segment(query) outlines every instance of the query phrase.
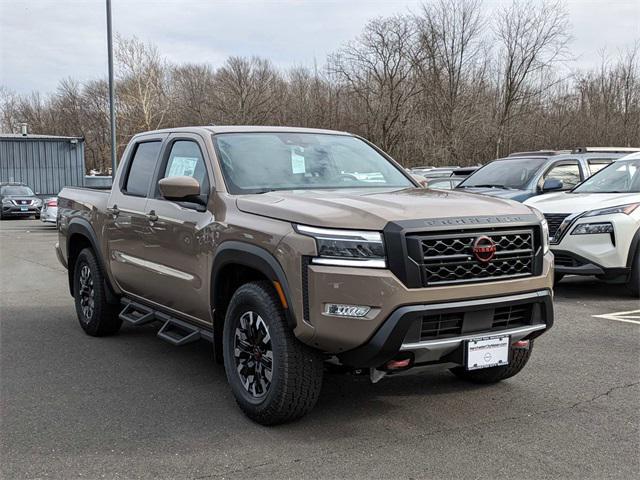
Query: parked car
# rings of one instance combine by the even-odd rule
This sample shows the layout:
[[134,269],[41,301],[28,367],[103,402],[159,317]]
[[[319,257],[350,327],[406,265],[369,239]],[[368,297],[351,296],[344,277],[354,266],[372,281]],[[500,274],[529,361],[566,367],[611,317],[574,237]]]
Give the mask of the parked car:
[[6,182],[0,183],[0,200],[1,204],[0,215],[0,219],[15,217],[25,218],[33,216],[37,219],[40,214],[40,210],[42,206],[42,201],[33,191],[30,187],[22,183]]
[[525,203],[538,209],[546,216],[549,225],[552,250],[555,256],[555,269],[558,282],[565,274],[580,275],[593,275],[607,281],[626,284],[637,297],[640,291],[640,152],[617,160],[568,192],[548,194],[529,199]]
[[459,184],[457,188],[470,192],[519,201],[523,201],[534,196],[553,191],[565,191],[569,190],[614,160],[638,149],[599,147],[601,148],[579,148],[570,153],[563,151],[517,152],[508,157],[495,160],[480,168]]
[[472,166],[468,167],[459,167],[453,170],[451,174],[452,177],[458,178],[461,180],[469,176],[474,173],[474,172],[480,168],[480,166]]
[[440,178],[429,178],[425,179],[425,186],[428,188],[449,190],[453,189],[463,180],[462,178],[446,177]]
[[57,203],[57,197],[52,197],[44,200],[42,208],[40,214],[40,220],[45,223],[56,223],[58,210]]
[[[66,188],[59,194],[59,230],[58,257],[69,273],[69,284],[81,328],[92,337],[117,333],[123,320],[135,325],[162,321],[158,336],[178,346],[203,338],[213,342],[216,359],[223,362],[231,389],[242,411],[261,424],[285,423],[306,414],[319,398],[325,360],[354,372],[366,371],[374,383],[385,376],[421,366],[448,368],[462,380],[491,384],[520,373],[531,356],[534,339],[552,327],[553,258],[548,251],[547,222],[540,213],[523,204],[456,192],[443,193],[421,188],[400,165],[365,140],[343,132],[285,127],[233,127],[214,126],[162,130],[135,135],[127,147],[110,191]],[[382,181],[373,183],[342,174],[355,171],[378,172]]]

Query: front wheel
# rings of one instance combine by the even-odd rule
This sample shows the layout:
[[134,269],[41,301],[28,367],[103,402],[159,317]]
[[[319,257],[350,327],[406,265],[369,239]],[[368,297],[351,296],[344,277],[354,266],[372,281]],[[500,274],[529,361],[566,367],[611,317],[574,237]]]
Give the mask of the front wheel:
[[277,295],[269,282],[259,281],[243,285],[234,293],[227,311],[223,334],[223,351],[226,374],[237,403],[248,417],[262,425],[274,425],[294,420],[303,416],[314,407],[320,392],[323,373],[323,360],[321,354],[298,341],[286,321]]
[[78,320],[85,333],[92,336],[103,336],[116,333],[121,327],[122,321],[118,315],[118,306],[108,303],[106,295],[106,284],[102,271],[94,253],[91,249],[85,248],[80,252],[75,263],[74,272],[74,299]]
[[635,298],[640,298],[640,247],[638,247],[632,266],[632,268],[627,287]]
[[534,341],[530,339],[528,348],[517,348],[511,347],[510,357],[511,357],[509,365],[468,371],[461,367],[452,368],[451,372],[460,378],[474,383],[487,384],[496,383],[500,381],[516,375],[525,367],[531,355]]

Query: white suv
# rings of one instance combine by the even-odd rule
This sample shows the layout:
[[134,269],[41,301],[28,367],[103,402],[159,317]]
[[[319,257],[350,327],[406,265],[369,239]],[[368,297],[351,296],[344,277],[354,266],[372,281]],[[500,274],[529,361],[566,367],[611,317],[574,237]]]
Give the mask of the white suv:
[[568,192],[554,193],[530,198],[525,203],[541,211],[545,216],[549,225],[551,248],[555,256],[556,282],[566,274],[579,275],[593,275],[606,281],[627,284],[635,296],[640,296],[640,153],[635,153],[617,160]]

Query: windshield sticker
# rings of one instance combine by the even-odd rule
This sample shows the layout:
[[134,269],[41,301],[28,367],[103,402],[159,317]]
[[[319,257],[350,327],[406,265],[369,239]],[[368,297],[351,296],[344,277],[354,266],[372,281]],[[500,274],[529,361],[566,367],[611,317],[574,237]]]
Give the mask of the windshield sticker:
[[191,157],[173,157],[173,159],[169,171],[166,176],[168,177],[179,176],[188,176],[193,177],[195,172],[195,168],[199,158]]
[[291,165],[293,174],[302,174],[306,173],[305,158],[300,154],[304,152],[304,150],[302,147],[294,147],[291,151]]

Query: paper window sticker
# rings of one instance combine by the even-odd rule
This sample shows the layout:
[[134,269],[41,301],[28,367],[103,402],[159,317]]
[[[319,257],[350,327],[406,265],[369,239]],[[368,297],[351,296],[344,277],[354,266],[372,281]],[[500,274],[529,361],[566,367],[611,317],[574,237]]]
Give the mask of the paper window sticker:
[[167,174],[168,177],[175,176],[188,176],[193,177],[198,160],[198,158],[192,157],[173,157],[173,159],[168,173]]
[[302,174],[306,173],[305,158],[296,151],[302,152],[304,150],[300,149],[292,149],[291,154],[291,158],[292,174]]

